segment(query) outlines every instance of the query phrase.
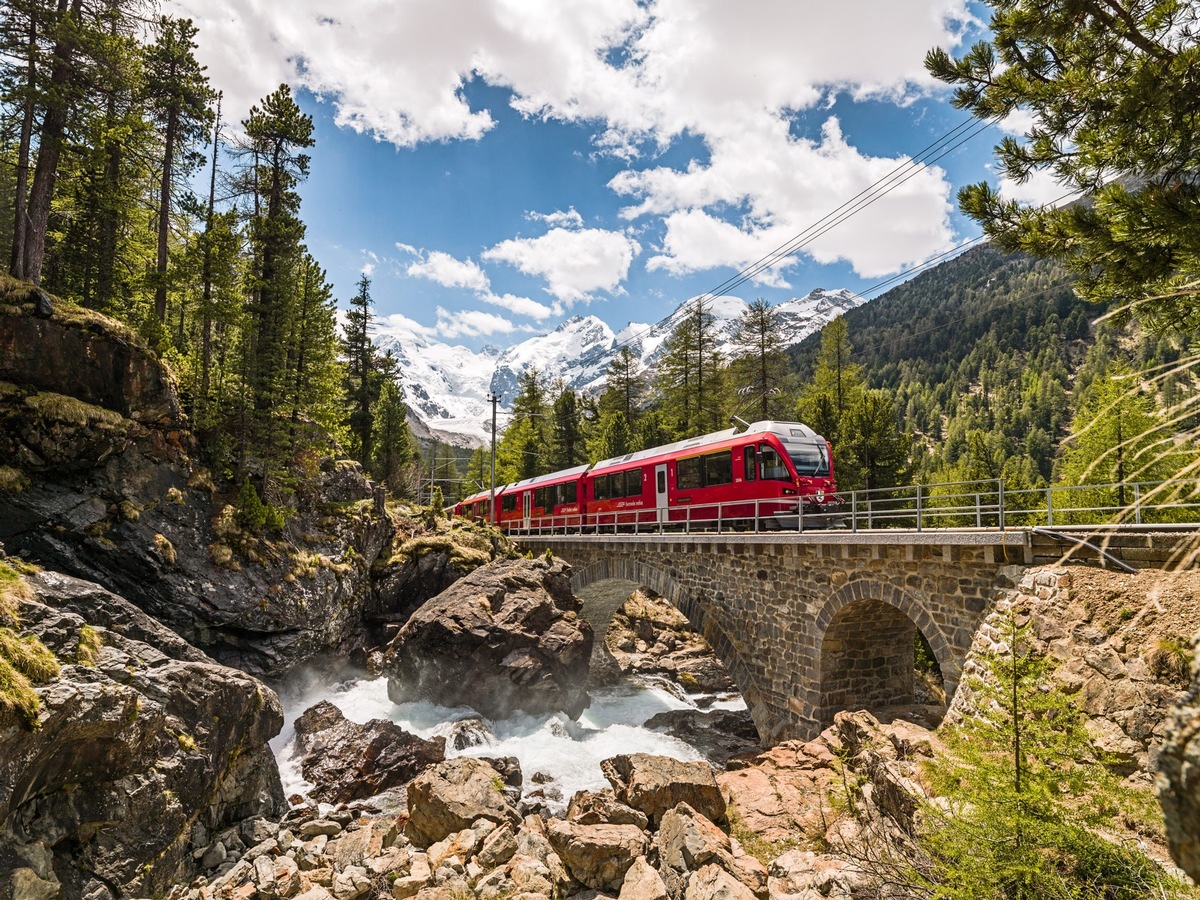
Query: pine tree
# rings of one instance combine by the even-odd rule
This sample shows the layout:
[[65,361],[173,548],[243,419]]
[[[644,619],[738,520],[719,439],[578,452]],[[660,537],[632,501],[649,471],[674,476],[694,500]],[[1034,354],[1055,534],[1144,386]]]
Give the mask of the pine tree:
[[409,477],[415,454],[413,441],[407,423],[407,409],[403,401],[402,393],[394,375],[394,365],[385,364],[379,394],[372,411],[373,430],[371,472],[376,479],[385,483],[393,496],[406,497],[410,495]]
[[602,415],[599,425],[594,434],[589,454],[595,462],[628,454],[632,450],[629,425],[624,416],[619,410],[614,410]]
[[1143,2],[1112,0],[992,0],[991,40],[978,43],[957,61],[940,48],[927,54],[926,67],[935,77],[956,86],[953,103],[988,122],[1017,111],[1033,115],[1033,125],[1023,141],[1008,136],[995,150],[1004,175],[1019,182],[1046,172],[1063,185],[1063,195],[1080,192],[1087,201],[1054,209],[1025,207],[1005,200],[986,182],[961,189],[958,202],[998,246],[1061,260],[1079,276],[1078,290],[1092,300],[1158,298],[1137,307],[1153,325],[1188,331],[1200,323],[1200,187],[1195,176],[1200,160],[1200,146],[1195,137],[1196,98],[1200,93],[1200,13],[1190,0]]
[[817,359],[812,381],[801,389],[797,405],[800,419],[832,443],[837,455],[844,436],[843,423],[850,409],[859,403],[864,389],[862,378],[862,366],[853,362],[853,348],[849,339],[848,328],[843,318],[837,317],[822,329],[820,352]]
[[894,400],[888,392],[880,390],[863,391],[858,401],[848,412],[836,464],[840,467],[836,475],[840,489],[873,489],[897,486],[908,482],[911,437],[897,427]]
[[365,274],[361,274],[357,286],[358,290],[351,302],[351,308],[346,315],[344,343],[347,362],[347,376],[346,391],[350,404],[349,425],[352,437],[351,452],[365,467],[369,466],[372,455],[372,408],[377,392],[375,380],[376,352],[371,338],[372,318],[371,279]]
[[1026,613],[1009,608],[995,627],[996,649],[980,656],[978,673],[967,678],[961,689],[969,698],[971,709],[944,733],[949,752],[932,760],[929,769],[933,789],[949,806],[926,805],[925,830],[917,839],[927,858],[907,875],[921,895],[960,900],[1039,900],[1043,898],[1102,897],[1127,900],[1159,895],[1161,876],[1153,862],[1139,851],[1113,844],[1092,829],[1116,812],[1117,780],[1095,759],[1079,704],[1052,678],[1053,663],[1037,645]]
[[661,408],[672,436],[676,439],[693,436],[720,429],[724,424],[723,368],[724,362],[717,348],[716,322],[709,302],[702,298],[692,301],[692,307],[680,318],[664,344],[664,351],[656,381],[661,398]]
[[613,410],[619,410],[630,424],[635,424],[643,401],[644,387],[643,379],[639,371],[641,362],[639,356],[628,346],[622,346],[609,364],[606,371],[605,388],[599,400],[599,409],[601,413]]
[[775,309],[766,301],[760,298],[751,302],[737,324],[732,340],[736,350],[730,365],[730,376],[736,388],[738,398],[743,407],[753,409],[753,415],[759,420],[776,419],[784,404],[783,392],[788,370],[779,320]]
[[155,26],[156,40],[145,51],[145,101],[152,117],[161,129],[161,146],[154,311],[160,322],[165,322],[167,313],[167,272],[169,253],[170,225],[176,181],[187,177],[202,160],[191,152],[193,146],[202,141],[213,118],[209,105],[214,96],[204,72],[194,55],[197,30],[190,20],[161,16]]
[[559,383],[553,406],[551,424],[550,456],[548,466],[550,470],[567,469],[581,464],[585,458],[581,411],[577,393]]

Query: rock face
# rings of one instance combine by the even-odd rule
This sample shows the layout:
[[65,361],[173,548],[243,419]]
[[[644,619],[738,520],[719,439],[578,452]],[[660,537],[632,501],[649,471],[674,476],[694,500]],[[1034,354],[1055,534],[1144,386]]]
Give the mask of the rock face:
[[618,800],[627,805],[646,814],[653,825],[657,825],[667,811],[680,803],[686,803],[709,819],[719,822],[725,819],[726,802],[719,789],[712,768],[705,762],[685,762],[667,757],[643,753],[616,756],[601,763],[602,772],[614,789]]
[[237,531],[228,498],[214,498],[211,482],[189,459],[191,443],[169,376],[153,355],[129,330],[102,315],[56,302],[51,319],[34,318],[32,306],[0,305],[0,460],[19,489],[0,489],[0,539],[10,552],[27,551],[45,565],[100,584],[130,600],[219,661],[256,674],[279,674],[322,650],[348,651],[360,643],[363,630],[360,608],[369,588],[369,568],[391,532],[380,493],[356,466],[327,464],[280,535],[267,544]]
[[367,798],[410,781],[426,768],[444,759],[445,740],[440,738],[428,742],[406,732],[392,722],[376,719],[361,725],[347,720],[333,704],[323,701],[306,710],[295,722],[297,753],[304,778],[315,785],[312,796],[323,802],[334,804]]
[[621,607],[614,616],[605,637],[605,643],[623,674],[655,675],[671,679],[690,693],[712,693],[735,692],[737,688],[702,636],[692,629],[685,616],[665,600],[638,589]]
[[505,796],[503,782],[495,769],[487,763],[471,757],[458,757],[439,764],[427,770],[410,783],[408,789],[409,822],[406,828],[406,836],[418,846],[426,847],[472,825],[477,820],[484,819],[499,824],[507,823],[516,826],[521,822],[521,817]]
[[591,628],[576,615],[580,605],[569,587],[569,567],[559,560],[497,560],[472,572],[422,607],[409,620],[388,649],[384,665],[393,702],[422,699],[449,705],[469,705],[484,715],[501,718],[519,710],[532,713],[561,710],[576,718],[589,703],[585,685],[592,642]]
[[[209,834],[253,816],[281,814],[284,804],[276,763],[267,743],[282,727],[282,711],[274,693],[249,676],[206,660],[171,635],[160,649],[126,634],[152,640],[163,628],[97,587],[44,573],[32,579],[33,599],[19,603],[21,630],[36,637],[59,658],[62,673],[36,688],[40,704],[39,727],[33,731],[20,721],[0,720],[0,871],[19,874],[29,895],[108,898],[115,895],[156,896],[191,875],[197,862],[192,852],[207,847]],[[93,627],[69,608],[83,597],[98,605],[91,620],[113,622],[113,628]]]
[[1200,664],[1193,667],[1193,678],[1191,690],[1176,709],[1169,723],[1166,737],[1159,760],[1158,797],[1163,809],[1170,851],[1177,863],[1195,880],[1200,881]]

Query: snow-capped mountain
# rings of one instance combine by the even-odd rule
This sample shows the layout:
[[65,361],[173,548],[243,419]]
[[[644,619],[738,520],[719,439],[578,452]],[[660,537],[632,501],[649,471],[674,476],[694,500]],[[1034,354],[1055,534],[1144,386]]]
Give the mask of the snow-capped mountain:
[[[494,390],[501,398],[500,424],[508,418],[505,412],[516,396],[520,376],[533,366],[550,378],[561,378],[566,385],[581,391],[599,391],[606,371],[619,347],[627,345],[640,357],[641,369],[653,371],[661,358],[666,338],[692,307],[685,303],[664,324],[648,325],[630,323],[617,333],[596,316],[572,316],[548,334],[535,336],[502,351],[490,346],[478,352],[433,341],[418,329],[392,325],[376,340],[381,349],[393,351],[401,365],[412,428],[419,438],[435,437],[459,446],[477,446],[486,442],[490,434],[491,408],[486,396]],[[802,298],[791,299],[777,307],[785,345],[795,345],[845,311],[867,302],[851,291],[817,289]],[[736,297],[718,297],[711,301],[721,351],[728,355],[732,348],[732,334],[748,303]]]

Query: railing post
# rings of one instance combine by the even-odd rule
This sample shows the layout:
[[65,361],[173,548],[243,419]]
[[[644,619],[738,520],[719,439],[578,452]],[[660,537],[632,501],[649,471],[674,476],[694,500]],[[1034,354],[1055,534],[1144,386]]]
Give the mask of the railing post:
[[1053,527],[1054,523],[1053,518],[1053,503],[1052,490],[1049,488],[1046,489],[1047,501],[1047,527]]
[[684,508],[686,512],[685,525],[685,533],[690,534],[690,518],[691,507],[689,506]]
[[923,494],[921,485],[916,485],[916,513],[917,517],[916,522],[916,530],[921,533],[922,529]]
[[804,530],[803,511],[803,499],[799,497],[797,506],[798,516],[798,532],[802,534]]
[[857,491],[851,491],[851,529],[853,533],[857,533]]
[[760,500],[756,499],[754,502],[754,533],[756,534],[760,533]]
[[1005,502],[1004,479],[1000,478],[998,481],[998,520],[999,530],[1005,531]]
[[717,529],[717,533],[721,535],[722,531],[723,503],[718,503],[717,506],[718,510]]
[[975,492],[976,518],[976,528],[982,528],[981,503],[981,496],[979,492]]
[[1140,500],[1140,483],[1133,483],[1134,493],[1135,524],[1140,525],[1142,524]]

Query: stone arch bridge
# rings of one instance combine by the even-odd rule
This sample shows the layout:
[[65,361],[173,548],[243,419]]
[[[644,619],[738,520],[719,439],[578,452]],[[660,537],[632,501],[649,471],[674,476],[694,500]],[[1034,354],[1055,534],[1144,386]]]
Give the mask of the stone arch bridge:
[[948,697],[955,690],[967,652],[1005,567],[1032,562],[1029,533],[1016,532],[830,533],[775,535],[696,535],[528,536],[517,538],[520,545],[539,554],[549,550],[574,565],[573,587],[578,591],[603,581],[620,580],[649,588],[673,603],[710,643],[744,696],[763,741],[814,737],[840,709],[912,702],[915,628],[925,636],[941,670]]

